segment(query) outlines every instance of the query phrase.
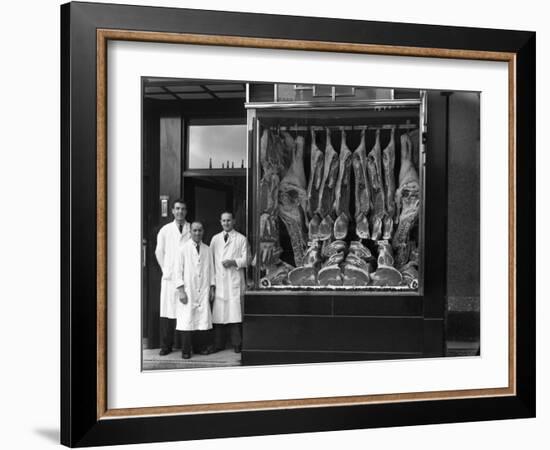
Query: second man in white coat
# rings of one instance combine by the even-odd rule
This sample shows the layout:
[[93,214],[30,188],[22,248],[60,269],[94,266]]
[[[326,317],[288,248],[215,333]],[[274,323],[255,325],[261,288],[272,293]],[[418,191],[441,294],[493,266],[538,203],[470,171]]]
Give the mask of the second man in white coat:
[[243,297],[246,286],[246,278],[245,271],[248,264],[248,243],[246,237],[234,229],[235,222],[232,212],[223,212],[221,216],[222,231],[214,236],[211,241],[210,246],[213,255],[215,270],[215,297],[212,315],[212,320],[214,325],[215,351],[224,350],[226,334],[229,334],[234,351],[240,354],[242,343],[241,327],[243,311]]
[[[182,246],[177,260],[175,286],[177,290],[179,300],[176,311],[177,320],[176,329],[181,332],[182,342],[182,357],[186,359],[190,358],[192,353],[192,334],[204,333],[212,328],[212,321],[211,304],[214,299],[215,284],[213,259],[210,248],[202,242],[204,231],[202,223],[195,220],[191,225],[191,238]],[[208,346],[199,351],[204,355],[212,352]]]

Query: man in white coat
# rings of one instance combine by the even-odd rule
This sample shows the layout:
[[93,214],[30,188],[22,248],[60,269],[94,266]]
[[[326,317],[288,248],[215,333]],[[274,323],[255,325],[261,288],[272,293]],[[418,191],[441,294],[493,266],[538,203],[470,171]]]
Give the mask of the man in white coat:
[[248,243],[246,237],[234,229],[235,222],[232,212],[222,212],[220,221],[223,231],[217,234],[212,238],[210,246],[213,254],[216,276],[216,293],[213,308],[213,318],[215,341],[214,350],[219,351],[225,349],[225,336],[229,333],[232,345],[236,353],[240,353],[242,341],[241,331],[243,298],[246,282],[245,270],[248,265]]
[[[176,329],[181,333],[182,341],[182,358],[187,359],[191,357],[192,349],[192,332],[199,332],[203,333],[212,328],[212,318],[211,307],[215,294],[215,279],[213,258],[210,248],[202,242],[204,231],[202,223],[194,221],[191,225],[191,239],[182,246],[177,260],[175,285],[177,289],[179,301],[177,305],[177,320]],[[212,353],[210,348],[206,347],[200,354]]]
[[174,221],[163,226],[158,233],[155,253],[157,261],[162,271],[162,276],[160,294],[160,324],[161,346],[160,355],[163,356],[171,353],[173,345],[174,335],[176,324],[176,307],[178,302],[178,298],[174,282],[175,276],[174,270],[178,254],[181,247],[184,243],[190,239],[190,225],[186,221],[187,207],[185,201],[181,199],[178,199],[173,202],[172,213],[174,217]]

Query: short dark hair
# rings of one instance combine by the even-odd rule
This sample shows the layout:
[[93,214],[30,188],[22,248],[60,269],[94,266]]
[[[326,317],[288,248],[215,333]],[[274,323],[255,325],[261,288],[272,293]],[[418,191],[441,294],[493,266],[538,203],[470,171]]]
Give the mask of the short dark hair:
[[199,224],[200,224],[204,231],[204,226],[202,222],[197,220],[196,220],[192,222],[190,226],[191,229],[194,226],[192,225]]
[[187,209],[187,204],[185,200],[181,198],[176,198],[172,203],[172,209],[174,208],[177,203],[183,204]]
[[220,219],[224,214],[230,214],[232,218],[233,220],[235,216],[234,216],[233,212],[228,210],[224,210],[220,215]]

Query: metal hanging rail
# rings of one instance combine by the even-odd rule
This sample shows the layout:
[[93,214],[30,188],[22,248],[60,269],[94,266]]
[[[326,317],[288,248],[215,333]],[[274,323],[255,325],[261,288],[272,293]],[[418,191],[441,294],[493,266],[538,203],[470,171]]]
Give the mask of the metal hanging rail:
[[344,131],[357,130],[367,130],[371,131],[380,130],[403,129],[410,130],[419,128],[417,124],[378,124],[376,125],[358,125],[332,126],[319,126],[315,125],[309,126],[270,126],[269,129],[276,131],[308,131],[312,130],[317,131],[322,131],[327,129]]
[[322,101],[305,101],[283,102],[249,102],[245,103],[245,109],[280,109],[311,110],[326,110],[330,109],[334,110],[351,109],[372,109],[376,110],[393,109],[416,107],[420,106],[421,100],[414,98],[415,99],[379,100],[355,100],[328,102]]

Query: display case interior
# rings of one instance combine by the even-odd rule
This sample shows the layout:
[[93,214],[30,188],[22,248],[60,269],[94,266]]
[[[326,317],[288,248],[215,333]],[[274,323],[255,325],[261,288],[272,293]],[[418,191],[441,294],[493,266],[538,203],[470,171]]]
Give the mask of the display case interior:
[[248,104],[253,163],[255,167],[253,208],[252,241],[255,248],[254,273],[255,288],[260,290],[315,291],[353,290],[421,293],[422,286],[424,171],[423,131],[425,126],[423,102],[421,94],[419,98],[394,100],[357,100],[345,102],[301,103]]

